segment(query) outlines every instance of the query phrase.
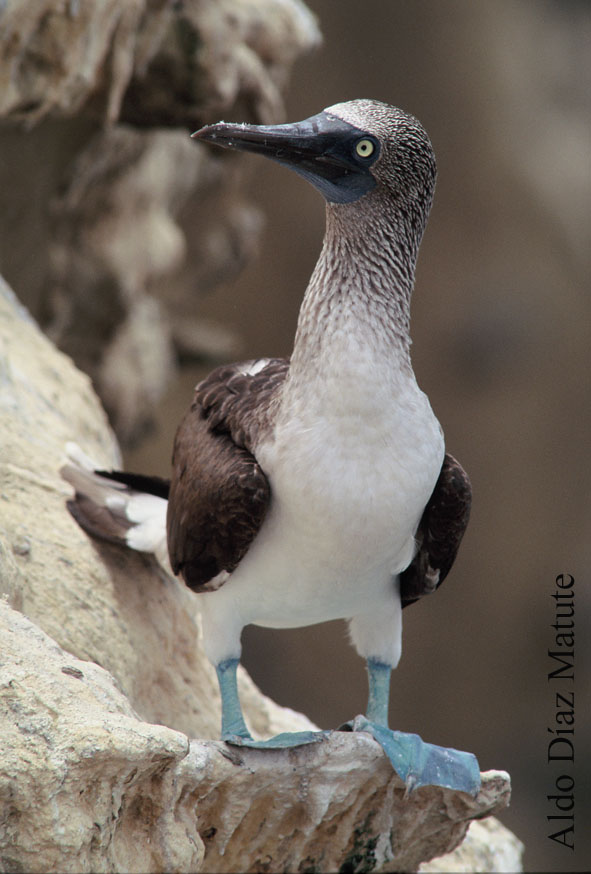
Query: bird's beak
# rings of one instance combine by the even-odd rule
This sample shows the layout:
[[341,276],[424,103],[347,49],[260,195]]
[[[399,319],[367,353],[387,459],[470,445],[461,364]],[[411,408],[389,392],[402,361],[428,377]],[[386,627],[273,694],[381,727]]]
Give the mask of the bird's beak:
[[375,181],[365,168],[360,168],[351,156],[350,144],[363,135],[362,131],[335,116],[322,112],[310,118],[298,123],[267,126],[219,122],[205,127],[192,134],[193,138],[206,141],[228,148],[258,153],[291,168],[314,184],[328,200],[339,202],[349,202],[357,198],[375,185]]
[[301,122],[268,126],[219,122],[205,127],[192,134],[193,138],[208,141],[227,148],[259,153],[282,163],[296,165],[318,161],[326,160],[326,154],[339,132],[339,128],[346,123],[321,113]]

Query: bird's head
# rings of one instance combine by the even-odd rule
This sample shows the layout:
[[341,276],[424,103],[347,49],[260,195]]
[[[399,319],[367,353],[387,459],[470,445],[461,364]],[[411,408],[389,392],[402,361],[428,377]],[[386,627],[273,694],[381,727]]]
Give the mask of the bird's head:
[[312,183],[329,203],[340,204],[354,203],[372,192],[385,194],[397,202],[400,208],[428,212],[434,188],[436,172],[435,158],[429,138],[418,120],[401,110],[381,102],[372,100],[355,100],[334,105],[299,123],[267,126],[219,122],[205,127],[193,134],[195,138],[229,148],[259,153],[289,167]]

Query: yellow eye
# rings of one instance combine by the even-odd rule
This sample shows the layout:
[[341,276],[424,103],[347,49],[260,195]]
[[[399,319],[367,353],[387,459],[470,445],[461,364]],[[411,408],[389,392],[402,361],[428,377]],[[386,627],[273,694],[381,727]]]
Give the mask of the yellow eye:
[[355,150],[358,156],[362,158],[368,158],[373,154],[375,150],[375,146],[373,142],[367,138],[363,138],[356,143]]

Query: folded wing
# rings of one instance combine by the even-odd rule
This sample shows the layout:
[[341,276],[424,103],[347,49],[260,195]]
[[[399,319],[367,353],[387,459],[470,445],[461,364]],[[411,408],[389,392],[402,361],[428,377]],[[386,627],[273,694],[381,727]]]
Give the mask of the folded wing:
[[413,603],[423,596],[432,592],[441,584],[452,567],[469,519],[472,493],[470,480],[460,464],[453,456],[446,454],[438,480],[423,513],[416,535],[418,549],[412,562],[400,575],[401,598],[403,607]]
[[267,426],[269,405],[287,375],[288,362],[282,359],[264,359],[260,361],[220,367],[197,386],[192,404],[180,425],[175,439],[167,521],[169,556],[174,573],[182,576],[188,586],[196,591],[211,591],[220,587],[242,559],[263,523],[271,497],[270,485],[254,454],[254,447]]

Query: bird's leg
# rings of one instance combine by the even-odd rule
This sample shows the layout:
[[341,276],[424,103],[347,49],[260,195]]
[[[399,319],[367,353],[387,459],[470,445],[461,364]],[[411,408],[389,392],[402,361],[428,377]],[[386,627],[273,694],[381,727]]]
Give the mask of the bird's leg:
[[216,669],[221,696],[222,714],[222,721],[221,736],[222,740],[230,740],[236,737],[252,739],[244,720],[237,687],[237,670],[239,663],[239,659],[234,658],[225,660],[217,665]]
[[390,683],[390,679],[392,670],[391,666],[387,665],[369,657],[367,663],[369,690],[366,717],[369,721],[387,727],[388,725],[388,714]]
[[350,622],[351,638],[358,652],[366,659],[369,688],[366,716],[358,716],[347,726],[350,730],[368,732],[380,745],[388,757],[394,769],[405,783],[408,793],[418,786],[436,785],[470,793],[476,795],[480,785],[480,771],[475,757],[471,754],[426,743],[418,735],[390,730],[388,726],[388,713],[390,678],[392,670],[398,663],[400,657],[402,624],[400,600],[393,598],[390,605],[352,618]]
[[326,736],[329,732],[313,731],[307,731],[283,733],[264,741],[254,740],[251,735],[245,723],[239,698],[237,683],[237,670],[239,663],[239,659],[234,658],[223,661],[216,666],[216,670],[220,689],[222,705],[222,724],[221,739],[234,745],[243,746],[259,749],[276,748],[287,748],[317,742]]
[[403,779],[409,792],[418,787],[428,785],[436,785],[476,795],[480,787],[480,771],[478,763],[473,754],[443,747],[424,742],[418,735],[390,730],[388,726],[388,709],[391,666],[369,657],[367,663],[369,686],[368,704],[366,716],[357,716],[350,725],[354,731],[368,732],[378,741],[398,775]]

